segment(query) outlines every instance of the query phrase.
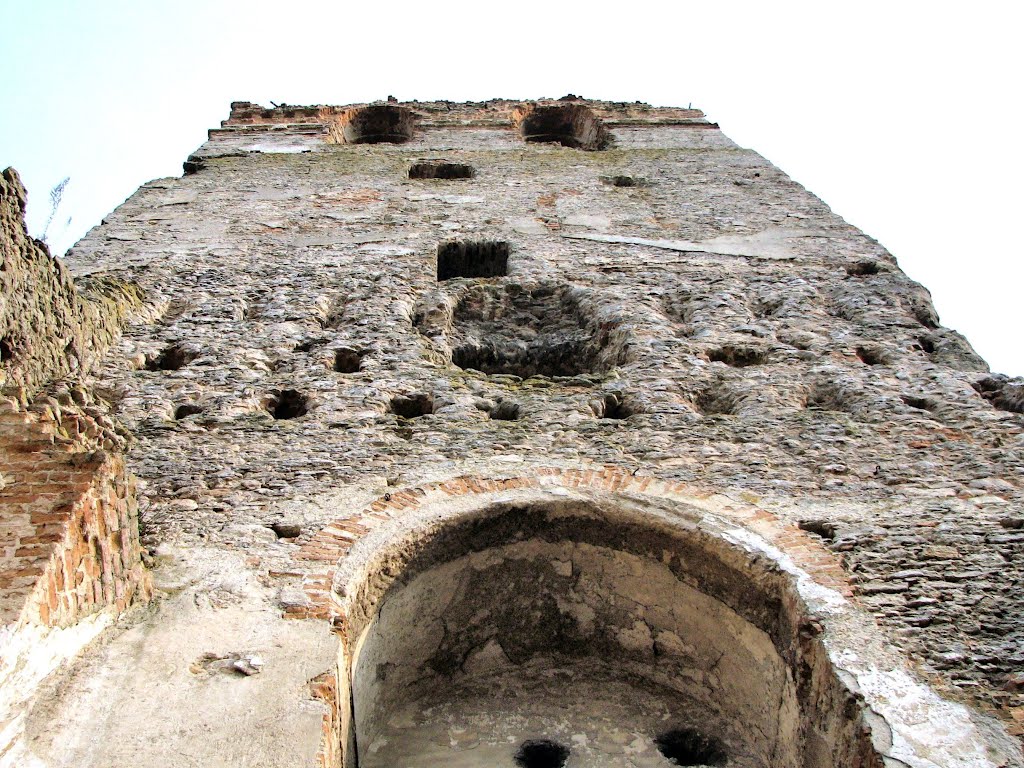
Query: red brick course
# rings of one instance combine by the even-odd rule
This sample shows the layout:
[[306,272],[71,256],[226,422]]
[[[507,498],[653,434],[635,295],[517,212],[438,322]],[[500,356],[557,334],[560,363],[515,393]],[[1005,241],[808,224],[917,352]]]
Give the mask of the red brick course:
[[[0,493],[0,619],[5,625],[15,621],[67,627],[88,614],[113,605],[119,612],[135,601],[150,598],[150,582],[142,564],[134,486],[119,454],[93,449],[81,439],[68,439],[69,431],[77,437],[93,428],[82,429],[84,416],[56,420],[50,412],[30,412],[6,400],[0,417],[0,475],[4,480]],[[70,421],[76,429],[66,429]]]
[[[296,554],[296,569],[304,573],[303,586],[308,602],[303,606],[289,606],[284,613],[287,618],[331,619],[336,615],[332,608],[331,590],[336,565],[355,543],[380,522],[422,505],[426,500],[441,494],[452,498],[521,489],[552,487],[583,488],[597,491],[674,499],[685,502],[710,498],[714,493],[650,476],[636,476],[624,468],[608,467],[582,470],[547,467],[534,469],[528,477],[503,478],[459,477],[414,488],[387,493],[351,516],[333,521],[318,532]],[[834,589],[848,597],[853,596],[853,589],[837,556],[795,525],[783,521],[768,511],[746,503],[729,500],[717,513],[756,533],[791,558],[795,565],[808,573],[818,584]]]

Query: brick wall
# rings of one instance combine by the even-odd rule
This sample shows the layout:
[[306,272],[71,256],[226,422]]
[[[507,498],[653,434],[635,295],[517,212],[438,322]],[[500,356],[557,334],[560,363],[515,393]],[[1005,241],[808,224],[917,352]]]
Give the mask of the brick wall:
[[150,597],[149,579],[142,565],[134,487],[120,454],[94,447],[105,430],[83,412],[56,412],[51,408],[30,411],[9,400],[0,403],[0,510],[0,623],[27,622],[51,626],[68,626],[86,615],[111,605],[120,611],[135,601]]

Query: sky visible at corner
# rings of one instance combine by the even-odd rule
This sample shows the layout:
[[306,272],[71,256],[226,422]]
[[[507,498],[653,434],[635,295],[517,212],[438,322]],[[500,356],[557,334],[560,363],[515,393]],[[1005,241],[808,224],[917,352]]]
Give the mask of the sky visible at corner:
[[67,176],[70,182],[47,238],[60,254],[146,180],[181,174],[181,163],[227,115],[230,101],[344,105],[395,96],[400,100],[560,97],[570,92],[584,97],[702,108],[738,144],[755,149],[893,252],[906,272],[930,289],[944,325],[964,333],[995,371],[1024,376],[1021,306],[1024,248],[1018,231],[1024,218],[1024,149],[1021,141],[1024,59],[1022,6],[1009,2],[743,2],[517,3],[229,2],[225,0],[0,0],[0,34],[5,70],[0,80],[0,167],[17,167],[30,193],[29,228],[38,237],[49,213],[49,190]]

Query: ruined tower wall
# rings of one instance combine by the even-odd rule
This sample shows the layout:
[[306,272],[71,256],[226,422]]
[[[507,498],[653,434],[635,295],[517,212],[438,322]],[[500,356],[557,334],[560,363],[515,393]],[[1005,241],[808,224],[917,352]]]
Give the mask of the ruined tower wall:
[[[946,702],[923,707],[950,717],[917,724],[894,703],[873,733],[891,732],[888,754],[909,764],[951,766],[1021,764],[990,715],[1020,732],[1020,512],[1024,443],[1018,384],[992,374],[960,335],[941,326],[925,290],[902,274],[892,256],[755,153],[738,147],[695,111],[573,100],[541,106],[587,108],[566,113],[576,147],[523,140],[547,137],[529,105],[511,101],[377,105],[406,112],[390,122],[357,106],[264,109],[242,102],[186,164],[186,176],[147,184],[76,246],[68,261],[77,277],[132,279],[163,312],[157,320],[132,323],[95,376],[136,442],[127,460],[139,478],[145,542],[156,556],[155,579],[168,589],[160,623],[136,658],[141,677],[97,703],[83,687],[65,690],[55,706],[70,733],[86,700],[109,712],[125,701],[167,725],[164,740],[145,740],[112,717],[102,719],[109,765],[154,764],[184,752],[199,760],[250,758],[256,748],[239,738],[237,723],[279,722],[280,733],[257,746],[266,765],[307,765],[319,748],[326,765],[337,761],[348,690],[329,711],[321,749],[321,709],[309,709],[305,680],[330,701],[331,649],[309,639],[347,622],[335,578],[358,547],[373,549],[391,527],[428,509],[441,516],[499,501],[525,504],[538,493],[598,496],[607,505],[638,497],[697,508],[750,550],[838,595],[846,611],[870,613],[885,651],[869,646],[852,626],[826,623],[825,637],[876,707],[921,695],[923,682],[972,710]],[[35,720],[36,753],[73,761],[75,749]],[[131,694],[153,668],[170,669],[158,703]],[[463,178],[409,178],[413,165],[470,167]],[[113,641],[99,663],[114,665],[130,651],[128,639]],[[225,681],[216,670],[251,666],[258,655],[263,672]],[[357,143],[383,129],[401,134],[401,143]],[[936,750],[928,740],[943,728],[949,740]]]
[[0,316],[0,622],[3,626],[0,636],[0,710],[7,725],[0,737],[0,755],[16,764],[23,717],[44,679],[93,637],[114,615],[149,597],[149,579],[142,566],[134,482],[126,470],[123,455],[127,441],[122,429],[120,435],[103,401],[82,384],[81,377],[109,346],[127,316],[142,309],[141,296],[132,284],[116,280],[85,281],[77,287],[66,269],[27,233],[24,220],[26,193],[12,168],[0,175],[0,249],[2,253]]
[[30,397],[45,383],[68,374],[77,374],[94,365],[115,337],[128,314],[141,308],[142,298],[131,282],[113,280],[73,281],[65,267],[50,255],[45,245],[33,239],[27,231],[24,219],[26,192],[16,172],[9,168],[0,177],[0,242],[4,267],[0,272],[0,288],[3,298],[0,307],[0,385],[6,392],[21,386]]

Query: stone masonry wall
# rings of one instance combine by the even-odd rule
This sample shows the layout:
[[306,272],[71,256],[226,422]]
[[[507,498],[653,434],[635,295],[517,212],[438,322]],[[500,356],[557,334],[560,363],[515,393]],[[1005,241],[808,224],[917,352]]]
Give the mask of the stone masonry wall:
[[104,402],[82,387],[58,379],[82,376],[114,339],[128,313],[141,309],[141,293],[127,280],[81,280],[82,293],[68,272],[43,246],[28,235],[24,219],[26,193],[15,170],[7,168],[0,177],[0,248],[4,257],[0,277],[0,389],[8,394],[0,406],[0,501],[3,556],[0,562],[0,622],[19,620],[64,626],[106,604],[123,610],[140,591],[145,596],[145,580],[141,564],[133,486],[120,457],[127,443],[110,418]]
[[18,747],[26,714],[47,679],[96,635],[104,622],[78,622],[103,612],[119,614],[134,603],[147,601],[151,594],[150,580],[142,564],[134,480],[125,468],[126,433],[110,417],[108,404],[80,381],[117,336],[126,317],[142,308],[141,294],[129,281],[100,279],[75,282],[61,263],[51,257],[45,246],[29,237],[24,220],[26,193],[12,168],[0,174],[0,455],[0,716],[5,724],[0,736],[0,764],[21,765]]
[[[1023,624],[1024,421],[1019,383],[991,373],[962,336],[941,325],[926,290],[902,274],[893,256],[760,156],[737,146],[697,112],[571,99],[540,104],[590,106],[611,138],[600,152],[523,140],[520,102],[381,104],[412,111],[403,143],[345,143],[361,106],[266,109],[242,102],[185,165],[186,176],[148,183],[77,244],[68,263],[78,278],[135,281],[163,314],[131,322],[90,380],[112,398],[117,418],[134,437],[127,465],[139,478],[143,544],[163,558],[168,575],[244,558],[244,577],[270,590],[268,612],[321,622],[329,617],[330,561],[373,526],[375,499],[394,515],[421,490],[457,481],[488,488],[549,473],[637,478],[758,507],[786,532],[785,547],[827,547],[885,638],[938,690],[1024,733]],[[438,255],[448,253],[481,259],[486,274],[442,275]],[[461,178],[409,177],[414,164],[469,166]],[[273,708],[269,694],[239,693],[251,706]],[[225,585],[243,577],[224,570]]]
[[53,378],[80,372],[94,364],[119,332],[121,325],[128,314],[141,308],[142,299],[136,288],[128,281],[102,279],[75,283],[63,265],[50,255],[46,246],[28,235],[24,219],[27,194],[14,169],[8,168],[0,174],[0,319],[0,391],[22,386],[29,395]]

